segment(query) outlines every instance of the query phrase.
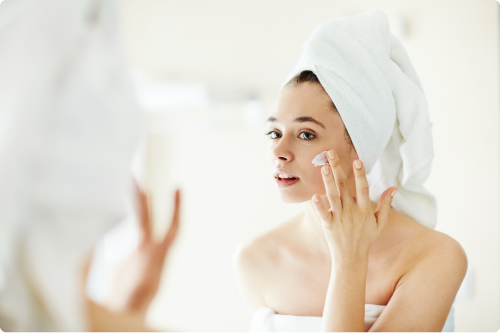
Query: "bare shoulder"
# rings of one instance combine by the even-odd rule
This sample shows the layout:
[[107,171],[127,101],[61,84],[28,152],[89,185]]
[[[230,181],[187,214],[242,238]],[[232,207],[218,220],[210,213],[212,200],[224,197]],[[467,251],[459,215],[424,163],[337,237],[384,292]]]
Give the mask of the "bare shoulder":
[[416,226],[415,236],[408,245],[413,248],[413,252],[412,259],[407,272],[400,282],[404,282],[408,278],[415,276],[426,275],[430,276],[435,274],[441,276],[435,281],[442,280],[451,285],[458,290],[467,270],[468,263],[466,254],[460,243],[450,236],[444,233],[428,228],[417,223],[413,222]]
[[289,235],[293,232],[297,223],[304,213],[301,213],[286,221],[280,224],[274,228],[247,241],[239,245],[234,255],[234,264],[237,266],[241,266],[249,268],[258,266],[260,270],[264,268],[268,265],[272,265],[275,261],[279,259],[280,251],[287,242]]
[[441,232],[433,230],[429,230],[429,247],[422,263],[422,271],[427,272],[433,272],[440,274],[439,280],[443,283],[449,283],[452,290],[454,290],[454,295],[458,291],[467,271],[467,256],[461,245],[453,238]]
[[455,239],[443,233],[423,226],[414,221],[405,223],[404,231],[399,234],[404,236],[402,249],[403,256],[401,262],[404,269],[397,277],[397,281],[392,295],[384,312],[370,329],[370,331],[441,331],[444,325],[454,300],[467,270],[467,257],[462,247]]
[[270,230],[239,245],[233,256],[233,263],[240,286],[240,287],[247,302],[253,310],[266,306],[265,300],[262,297],[266,282],[268,281],[277,263],[279,263],[282,253],[282,249],[287,240],[287,235],[291,233],[296,223],[301,218],[301,213]]
[[[430,229],[429,228],[427,231],[426,251],[423,251],[422,266],[428,269],[434,269],[440,271],[450,276],[450,282],[456,280],[458,284],[460,284],[467,270],[468,263],[466,254],[460,243],[450,236],[444,233]],[[452,278],[455,275],[455,279]]]
[[411,264],[406,269],[411,269],[416,267],[433,263],[440,263],[444,261],[448,262],[454,266],[457,270],[467,270],[467,258],[465,252],[459,242],[450,236],[442,232],[426,227],[405,215],[393,210],[392,214],[393,218],[398,221],[396,231],[391,236],[400,240],[398,250],[405,254],[402,258]]

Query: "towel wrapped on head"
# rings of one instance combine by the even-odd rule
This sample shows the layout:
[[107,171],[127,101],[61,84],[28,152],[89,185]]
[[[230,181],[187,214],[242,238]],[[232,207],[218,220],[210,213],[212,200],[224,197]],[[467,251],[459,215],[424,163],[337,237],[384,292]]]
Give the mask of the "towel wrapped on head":
[[342,119],[360,159],[364,164],[368,174],[371,200],[378,201],[381,193],[391,186],[396,186],[400,189],[393,201],[394,208],[430,228],[434,228],[436,224],[436,200],[424,187],[423,183],[429,176],[433,154],[431,127],[426,99],[417,75],[404,48],[397,38],[390,33],[388,19],[382,11],[374,9],[362,14],[330,21],[317,27],[303,47],[303,52],[297,65],[284,82],[282,88],[294,77],[304,71],[311,71],[316,74],[321,84],[335,105]]

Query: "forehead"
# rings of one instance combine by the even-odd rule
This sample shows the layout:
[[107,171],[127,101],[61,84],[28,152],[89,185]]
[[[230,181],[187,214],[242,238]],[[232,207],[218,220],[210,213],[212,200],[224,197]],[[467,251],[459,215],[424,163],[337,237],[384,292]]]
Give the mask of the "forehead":
[[276,118],[281,122],[297,118],[298,117],[313,117],[322,121],[334,121],[337,117],[339,120],[338,114],[335,110],[332,101],[321,85],[307,82],[305,83],[301,83],[295,86],[289,86],[284,88],[280,93],[271,115]]

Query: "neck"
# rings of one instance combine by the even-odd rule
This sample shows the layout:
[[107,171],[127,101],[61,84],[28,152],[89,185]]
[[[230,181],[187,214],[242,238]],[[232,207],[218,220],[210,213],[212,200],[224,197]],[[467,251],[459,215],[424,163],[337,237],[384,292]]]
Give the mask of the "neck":
[[304,214],[303,218],[301,222],[301,228],[303,232],[304,237],[307,243],[309,248],[317,254],[326,256],[330,258],[330,250],[323,231],[322,223],[316,211],[312,200],[304,202]]

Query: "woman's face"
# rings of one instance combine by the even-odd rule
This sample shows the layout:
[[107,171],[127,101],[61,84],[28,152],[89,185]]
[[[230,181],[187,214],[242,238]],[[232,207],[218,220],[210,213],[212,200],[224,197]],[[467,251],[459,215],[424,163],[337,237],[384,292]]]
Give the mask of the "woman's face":
[[296,203],[310,200],[314,194],[323,195],[325,191],[321,173],[321,167],[315,167],[312,163],[314,157],[324,151],[333,149],[340,158],[343,167],[347,175],[350,186],[354,185],[353,178],[352,161],[358,158],[354,148],[346,141],[344,125],[339,115],[333,108],[332,102],[320,84],[306,82],[284,88],[280,94],[272,114],[268,119],[267,124],[270,148],[269,157],[272,164],[274,177],[282,198],[285,202]]

